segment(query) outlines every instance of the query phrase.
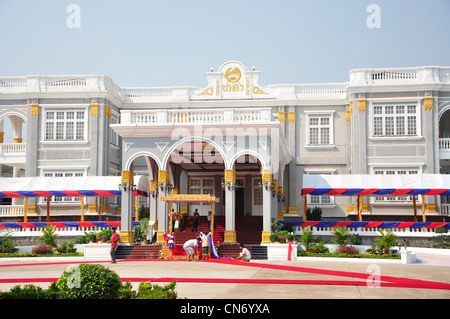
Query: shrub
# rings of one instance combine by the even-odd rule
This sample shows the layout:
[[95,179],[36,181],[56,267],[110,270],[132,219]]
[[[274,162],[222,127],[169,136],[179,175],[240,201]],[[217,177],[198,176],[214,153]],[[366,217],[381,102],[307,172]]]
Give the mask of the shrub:
[[381,237],[379,237],[376,243],[376,245],[379,251],[384,254],[389,254],[391,247],[396,246],[398,237],[390,231],[386,233],[382,230],[380,230]]
[[316,221],[321,221],[322,217],[322,209],[319,207],[314,207],[312,211],[311,210],[310,208],[307,208],[306,212],[307,218],[307,220]]
[[39,245],[37,246],[32,248],[32,253],[35,254],[53,254],[52,247],[48,245]]
[[177,293],[174,291],[177,281],[175,280],[169,284],[163,286],[153,285],[149,282],[141,282],[139,285],[137,294],[136,299],[177,299]]
[[446,235],[445,235],[448,231],[446,228],[442,227],[437,227],[435,231],[436,234],[440,234],[438,236],[434,236],[433,240],[434,240],[433,248],[450,248],[450,236]]
[[0,236],[0,253],[15,253],[19,250],[16,248],[15,248],[13,240],[11,239],[11,235],[7,234]]
[[46,290],[40,287],[29,284],[30,285],[26,285],[22,288],[21,286],[17,285],[10,289],[10,291],[0,293],[0,299],[48,299],[48,295]]
[[68,271],[65,271],[57,282],[57,286],[60,293],[60,297],[64,299],[105,299],[118,298],[122,288],[121,280],[117,273],[99,264],[81,264]]
[[76,252],[76,249],[74,247],[74,246],[73,242],[66,242],[68,241],[61,243],[61,245],[55,249],[58,253],[72,253]]
[[300,238],[300,240],[303,244],[305,248],[305,251],[309,251],[311,244],[312,244],[317,241],[316,236],[313,235],[313,231],[309,229],[311,228],[310,227],[306,227],[303,231],[303,233]]
[[282,242],[286,242],[286,238],[288,241],[292,241],[295,239],[295,235],[293,233],[286,230],[280,230],[275,234],[271,234],[270,237],[271,242],[277,242],[275,241]]
[[336,251],[336,252],[344,254],[354,255],[359,254],[359,249],[357,247],[351,246],[339,246]]
[[325,245],[323,241],[322,241],[318,243],[313,243],[307,251],[313,253],[329,253],[329,250]]

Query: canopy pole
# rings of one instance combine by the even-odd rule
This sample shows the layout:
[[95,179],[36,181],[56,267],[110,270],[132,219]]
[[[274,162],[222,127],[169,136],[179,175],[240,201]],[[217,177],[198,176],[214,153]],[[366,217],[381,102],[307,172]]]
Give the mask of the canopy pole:
[[172,229],[172,218],[173,220],[172,208],[173,202],[171,201],[169,201],[169,234],[171,234],[173,230]]
[[24,208],[24,222],[27,222],[28,221],[27,217],[28,205],[28,197],[25,197]]
[[417,210],[416,201],[416,197],[417,196],[413,195],[413,200],[414,216],[414,221],[417,222]]
[[135,196],[135,221],[138,221],[139,219],[138,211],[139,207],[139,200],[138,196]]
[[82,195],[80,199],[81,203],[81,221],[84,221],[84,196]]
[[424,196],[422,193],[421,197],[422,201],[422,221],[425,222],[426,222],[425,209],[425,203]]
[[358,218],[358,221],[362,221],[362,217],[361,213],[362,207],[362,199],[361,195],[358,194],[357,201]]
[[50,198],[52,197],[47,197],[47,204],[46,202],[47,206],[46,204],[47,208],[47,212],[46,221],[49,222],[50,220]]
[[307,208],[307,199],[306,195],[301,196],[304,198],[302,198],[303,204],[303,220],[306,221],[307,221],[307,212],[306,214]]
[[98,217],[98,221],[101,221],[102,220],[101,216],[102,208],[102,196],[99,196],[99,204]]
[[211,201],[210,203],[212,215],[211,218],[211,226],[210,233],[211,231],[211,236],[213,239],[214,225],[214,217],[215,215],[214,211],[215,203]]

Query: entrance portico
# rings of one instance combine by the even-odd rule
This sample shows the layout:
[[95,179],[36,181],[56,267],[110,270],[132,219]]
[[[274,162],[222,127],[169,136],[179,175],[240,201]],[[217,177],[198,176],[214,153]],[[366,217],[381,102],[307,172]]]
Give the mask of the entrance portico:
[[[285,166],[292,160],[284,134],[284,123],[278,119],[278,108],[269,101],[271,96],[258,86],[259,72],[246,70],[242,64],[233,61],[223,64],[218,72],[207,72],[208,87],[197,92],[186,100],[163,104],[166,108],[161,108],[151,105],[121,109],[121,124],[112,124],[111,128],[122,137],[123,147],[122,155],[123,171],[128,172],[133,171],[133,161],[140,156],[147,158],[149,176],[151,180],[150,216],[157,219],[158,231],[159,235],[168,230],[168,203],[159,199],[171,193],[186,194],[209,194],[221,199],[215,206],[216,215],[224,215],[225,223],[225,242],[236,242],[235,214],[263,216],[262,242],[267,242],[271,229],[271,218],[277,218],[280,208],[276,197],[283,187],[283,174]],[[191,215],[195,207],[204,217],[208,212],[206,205],[192,203],[186,209]],[[125,199],[122,203],[122,219],[127,218],[131,208]],[[176,91],[184,88],[171,88]]]

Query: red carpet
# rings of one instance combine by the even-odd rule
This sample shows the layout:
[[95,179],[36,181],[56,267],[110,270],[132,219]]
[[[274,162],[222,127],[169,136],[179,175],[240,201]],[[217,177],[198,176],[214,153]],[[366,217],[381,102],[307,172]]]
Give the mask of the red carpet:
[[[353,286],[367,286],[371,277],[371,274],[330,270],[291,266],[239,261],[230,259],[217,259],[219,260],[197,261],[233,265],[238,266],[263,268],[317,274],[362,279],[361,281],[347,280],[307,280],[285,279],[238,279],[216,278],[188,278],[162,277],[158,278],[142,277],[128,277],[120,278],[124,282],[128,281],[133,282],[149,281],[154,282],[171,282],[174,280],[185,283],[233,283],[256,284],[291,284],[314,285],[330,285]],[[370,283],[382,287],[410,288],[450,290],[450,283],[444,283],[414,279],[393,277],[389,276],[379,276],[379,282],[369,282]],[[56,281],[60,278],[9,278],[5,279],[0,279],[0,283],[21,283],[44,282],[51,282]],[[58,262],[44,263],[14,264],[0,265],[0,267],[10,267],[40,265],[72,264],[77,263],[110,263],[110,261],[89,261],[85,262]],[[153,259],[149,260],[143,259],[137,260],[124,260],[118,262],[143,261],[158,261],[165,262],[165,260],[159,259]]]

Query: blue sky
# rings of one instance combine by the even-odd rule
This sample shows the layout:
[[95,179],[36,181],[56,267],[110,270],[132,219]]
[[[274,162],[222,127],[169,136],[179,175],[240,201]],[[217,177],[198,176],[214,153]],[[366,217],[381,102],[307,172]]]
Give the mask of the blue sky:
[[[348,70],[357,68],[400,67],[431,65],[450,65],[450,0],[417,1],[413,0],[343,0],[296,1],[248,0],[205,1],[201,0],[182,1],[50,0],[31,1],[19,0],[0,0],[0,76],[39,74],[43,75],[66,74],[104,74],[110,76],[119,86],[206,86],[206,73],[212,66],[216,70],[227,60],[240,60],[249,70],[254,65],[261,73],[260,84],[339,82],[348,81]],[[366,21],[371,14],[366,11],[369,4],[377,4],[380,9],[381,28],[368,28]],[[77,4],[80,9],[80,28],[68,28],[66,21],[70,14],[66,10],[70,4]]]

